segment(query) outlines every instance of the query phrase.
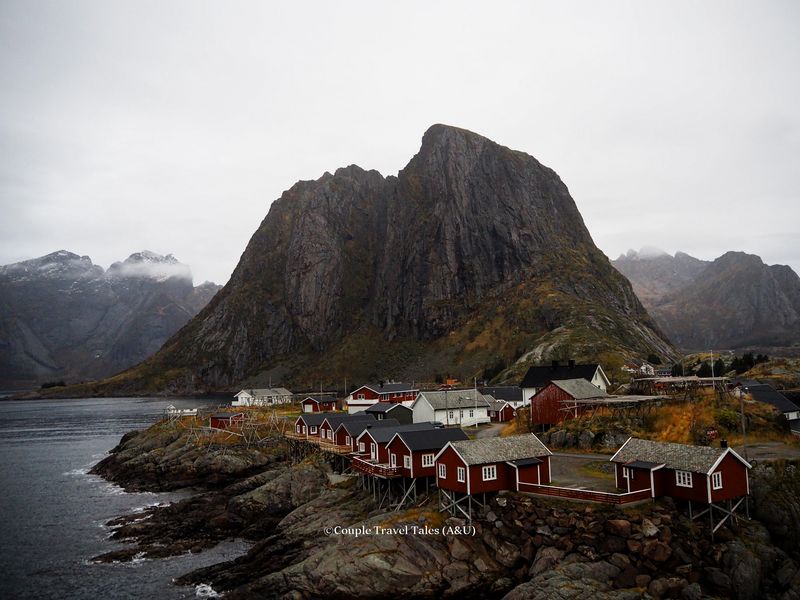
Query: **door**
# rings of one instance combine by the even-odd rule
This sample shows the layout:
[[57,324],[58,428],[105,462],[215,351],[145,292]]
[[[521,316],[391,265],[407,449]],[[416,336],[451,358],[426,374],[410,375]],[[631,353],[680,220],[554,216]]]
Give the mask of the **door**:
[[376,461],[377,461],[377,445],[375,444],[370,444],[370,454],[371,460]]
[[394,468],[397,466],[396,455],[397,454],[391,453],[390,456],[390,465],[393,469]]

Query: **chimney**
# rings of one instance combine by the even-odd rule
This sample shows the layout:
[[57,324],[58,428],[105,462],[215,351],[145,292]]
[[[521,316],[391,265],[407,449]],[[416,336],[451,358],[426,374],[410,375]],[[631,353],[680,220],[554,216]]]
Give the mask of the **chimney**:
[[559,366],[559,361],[557,360],[552,360],[552,367],[550,367],[554,370],[558,368]]
[[575,366],[575,361],[574,359],[570,359],[568,362],[569,369],[573,369]]
[[720,442],[720,447],[723,448],[728,448],[728,443],[726,439],[721,439]]

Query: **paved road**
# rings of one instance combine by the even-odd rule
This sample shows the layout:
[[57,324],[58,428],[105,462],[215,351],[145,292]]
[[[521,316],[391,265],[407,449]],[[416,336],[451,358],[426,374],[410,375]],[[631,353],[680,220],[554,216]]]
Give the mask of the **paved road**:
[[498,437],[501,431],[507,423],[492,423],[485,428],[479,430],[476,435],[476,439],[479,438],[483,438]]

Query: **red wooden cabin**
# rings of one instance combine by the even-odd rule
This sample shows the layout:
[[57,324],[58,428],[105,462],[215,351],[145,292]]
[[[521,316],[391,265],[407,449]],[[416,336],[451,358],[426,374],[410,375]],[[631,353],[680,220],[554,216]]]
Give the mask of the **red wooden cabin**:
[[550,484],[550,451],[533,433],[515,436],[488,438],[450,442],[436,455],[436,484],[442,489],[469,495],[504,490],[514,490],[519,491],[520,483],[543,484]]
[[[357,439],[365,430],[376,427],[397,427],[401,424],[394,419],[370,420],[351,419],[343,421],[339,424],[334,432],[334,443],[338,446],[349,446],[351,452],[357,452]],[[354,416],[362,414],[357,412]]]
[[312,414],[301,414],[296,420],[294,424],[294,433],[291,437],[309,440],[313,439],[318,441],[319,437],[319,428],[322,423],[331,413],[314,413]]
[[749,470],[752,466],[730,447],[706,447],[629,438],[610,460],[615,463],[616,486],[626,491],[650,490],[652,497],[664,496],[708,504],[716,503],[749,495]]
[[461,428],[441,428],[432,430],[414,431],[397,431],[387,445],[390,466],[400,468],[400,474],[408,478],[435,477],[435,456],[448,442],[465,440],[469,438]]
[[223,412],[221,413],[215,413],[210,416],[209,424],[211,428],[220,429],[228,429],[232,427],[239,426],[244,422],[244,413],[240,413]]
[[301,403],[302,411],[305,413],[313,413],[329,411],[334,411],[336,408],[336,399],[331,396],[324,396],[316,397],[308,396]]
[[359,423],[364,424],[364,429],[370,423],[374,423],[375,419],[370,415],[359,413],[355,415],[350,415],[346,413],[329,413],[323,420],[319,427],[320,440],[331,444],[335,444],[335,437],[334,433],[339,426],[344,422]]
[[380,427],[367,429],[361,433],[357,439],[357,453],[363,456],[361,458],[367,457],[369,461],[382,464],[389,464],[389,458],[386,446],[397,431],[409,431],[434,430],[434,424],[427,422],[393,427]]
[[607,397],[606,393],[584,379],[572,379],[550,382],[531,398],[530,415],[532,425],[552,425],[560,423],[567,419],[576,418],[585,412],[587,407],[577,404],[576,400],[600,399]]
[[488,414],[492,422],[510,422],[516,415],[516,411],[513,406],[507,402],[502,400],[489,400],[490,405],[488,409]]

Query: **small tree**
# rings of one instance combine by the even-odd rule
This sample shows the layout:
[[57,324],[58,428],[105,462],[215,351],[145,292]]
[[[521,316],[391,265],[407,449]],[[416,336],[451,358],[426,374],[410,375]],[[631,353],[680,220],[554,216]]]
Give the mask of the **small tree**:
[[726,371],[726,367],[724,362],[722,358],[718,358],[714,363],[714,367],[713,372],[715,376],[723,376]]

